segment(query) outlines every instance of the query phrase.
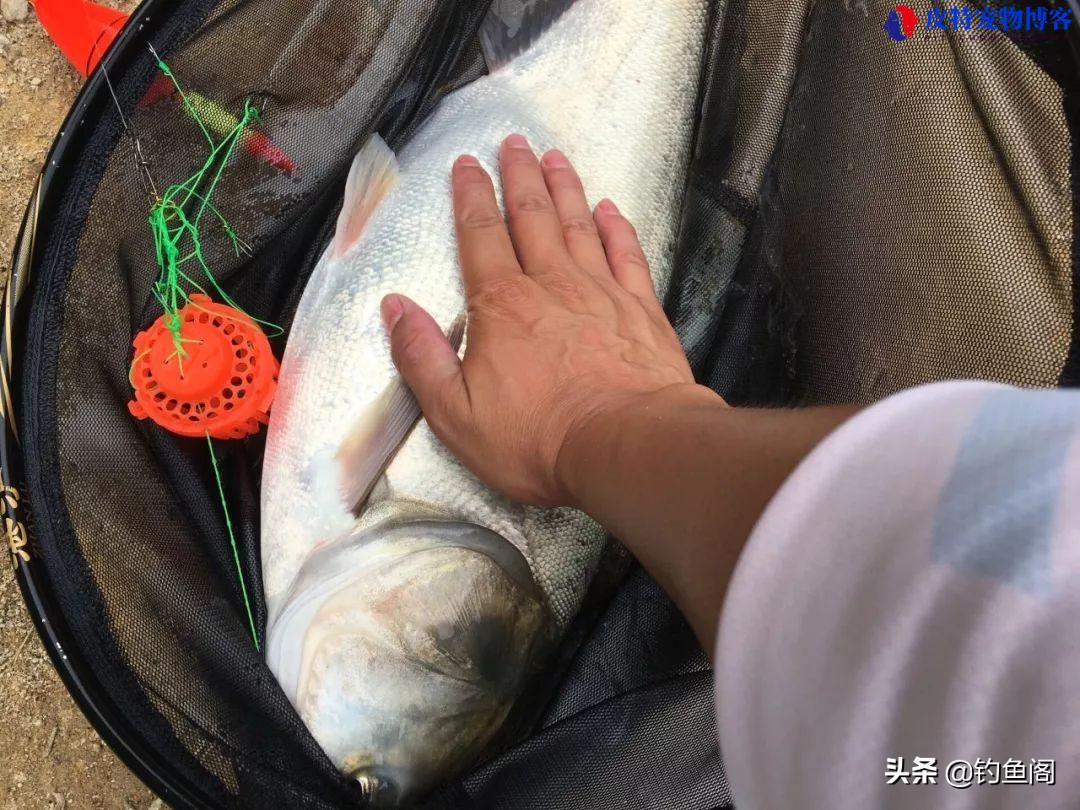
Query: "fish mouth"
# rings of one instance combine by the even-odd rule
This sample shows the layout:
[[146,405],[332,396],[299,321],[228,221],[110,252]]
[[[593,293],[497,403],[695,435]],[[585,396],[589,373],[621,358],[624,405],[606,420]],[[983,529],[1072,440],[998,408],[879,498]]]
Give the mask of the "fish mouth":
[[359,780],[374,803],[388,806],[412,800],[469,765],[493,738],[554,638],[554,622],[523,555],[503,537],[484,527],[465,522],[426,520],[373,528],[359,532],[314,553],[299,573],[283,609],[268,631],[267,662],[318,742],[341,770]]

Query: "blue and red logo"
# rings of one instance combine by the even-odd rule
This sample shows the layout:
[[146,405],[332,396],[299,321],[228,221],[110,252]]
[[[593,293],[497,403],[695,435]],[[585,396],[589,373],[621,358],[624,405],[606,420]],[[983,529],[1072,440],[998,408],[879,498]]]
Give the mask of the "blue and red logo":
[[[928,36],[952,33],[966,36],[982,34],[986,32],[1029,32],[1036,35],[1040,32],[1069,30],[1074,18],[1071,9],[1065,6],[1037,5],[1018,6],[1009,5],[997,7],[988,5],[979,10],[965,3],[947,8],[937,4],[928,8],[923,25]],[[909,6],[899,5],[890,12],[884,25],[884,30],[893,41],[901,42],[910,39],[920,22],[919,18]]]
[[904,41],[911,37],[918,23],[918,17],[912,9],[905,5],[899,5],[889,13],[883,28],[893,41]]

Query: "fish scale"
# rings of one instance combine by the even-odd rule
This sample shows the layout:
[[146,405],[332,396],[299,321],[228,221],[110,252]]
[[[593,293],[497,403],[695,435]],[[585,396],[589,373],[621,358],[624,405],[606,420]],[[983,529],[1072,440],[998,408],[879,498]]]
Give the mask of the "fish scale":
[[[487,488],[461,465],[421,420],[398,449],[356,518],[334,480],[334,459],[361,414],[369,412],[396,376],[378,309],[387,293],[403,293],[419,303],[445,328],[465,309],[453,227],[449,175],[457,155],[473,153],[497,180],[498,147],[509,132],[523,133],[538,152],[557,146],[571,158],[593,202],[609,196],[636,226],[659,294],[668,287],[696,103],[708,0],[577,0],[521,54],[444,99],[397,158],[397,182],[365,221],[362,232],[343,254],[336,239],[314,270],[298,308],[282,365],[264,461],[262,558],[268,615],[268,662],[308,726],[338,766],[364,780],[371,791],[397,800],[452,774],[494,734],[537,650],[556,640],[580,606],[605,542],[604,530],[580,511],[518,505]],[[455,594],[454,568],[446,563],[446,543],[463,543],[460,585],[488,595],[441,620],[407,610],[439,611],[409,590],[412,581]],[[513,638],[507,649],[525,651],[492,670],[484,646],[502,644],[508,628],[545,639]],[[442,677],[447,666],[464,666],[469,688],[456,694]],[[384,543],[388,532],[403,532],[416,550],[398,559],[405,545]],[[438,635],[467,646],[444,660]],[[458,699],[476,711],[457,711],[462,727],[444,721]],[[537,8],[514,19],[526,38]],[[387,692],[380,680],[395,672],[402,689]],[[498,549],[501,543],[521,554],[527,570]],[[373,641],[372,621],[392,628]],[[384,612],[392,601],[411,606],[398,613]],[[441,733],[431,731],[434,717],[444,717]],[[401,639],[401,650],[386,647],[388,637]],[[530,581],[539,591],[535,606]]]

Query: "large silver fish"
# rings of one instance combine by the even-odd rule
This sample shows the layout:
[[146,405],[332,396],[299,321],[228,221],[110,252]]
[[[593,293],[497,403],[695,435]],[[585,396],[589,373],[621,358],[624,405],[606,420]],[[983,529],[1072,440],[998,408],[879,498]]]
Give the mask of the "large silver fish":
[[395,375],[379,314],[380,299],[389,292],[403,292],[425,307],[450,332],[464,305],[453,230],[449,175],[458,154],[473,153],[495,175],[500,142],[511,132],[524,133],[537,150],[559,147],[572,159],[590,195],[612,197],[637,228],[659,292],[667,288],[695,113],[708,0],[497,0],[483,33],[491,74],[446,97],[398,157],[375,138],[356,156],[336,232],[302,296],[285,354],[265,454],[262,503],[262,557],[268,614],[267,663],[311,731],[338,768],[360,780],[380,802],[407,801],[470,764],[498,730],[522,687],[578,610],[605,541],[603,530],[586,516],[570,509],[539,509],[511,502],[481,485],[419,421],[415,404]]

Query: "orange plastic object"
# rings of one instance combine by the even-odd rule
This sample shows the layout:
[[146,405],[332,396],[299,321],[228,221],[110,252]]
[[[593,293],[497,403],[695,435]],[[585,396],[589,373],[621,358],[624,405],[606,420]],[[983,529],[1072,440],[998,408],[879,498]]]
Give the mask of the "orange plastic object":
[[264,333],[250,317],[231,307],[212,302],[206,295],[195,294],[178,313],[181,320],[180,336],[187,356],[179,357],[163,316],[134,338],[135,357],[130,374],[136,399],[129,403],[129,411],[138,419],[148,418],[169,431],[186,436],[209,436],[219,439],[235,439],[256,433],[268,420],[268,412],[275,393],[279,367]]
[[126,22],[129,14],[85,0],[34,0],[33,4],[41,25],[81,75],[85,78],[93,71]]

